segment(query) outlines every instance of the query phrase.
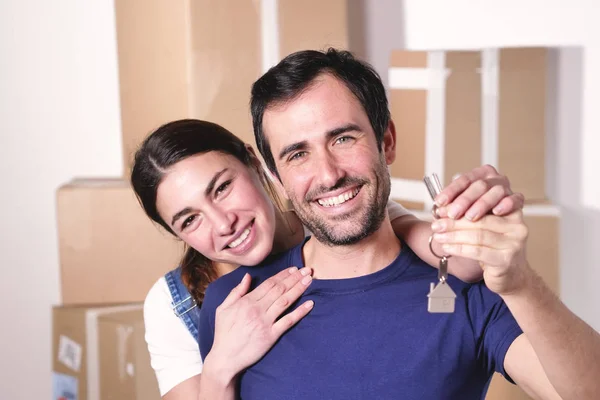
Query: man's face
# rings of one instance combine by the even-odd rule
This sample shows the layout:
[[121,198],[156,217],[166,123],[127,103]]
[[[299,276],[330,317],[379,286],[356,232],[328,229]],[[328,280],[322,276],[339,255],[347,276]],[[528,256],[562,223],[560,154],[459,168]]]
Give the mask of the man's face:
[[263,124],[264,132],[269,143],[282,184],[300,219],[320,242],[331,245],[348,245],[356,243],[376,231],[385,217],[386,206],[390,191],[390,179],[386,165],[394,161],[395,153],[395,133],[391,124],[385,133],[382,152],[378,147],[375,136],[368,118],[360,103],[343,83],[330,75],[324,74],[316,78],[312,85],[298,98],[284,104],[271,107],[264,113]]

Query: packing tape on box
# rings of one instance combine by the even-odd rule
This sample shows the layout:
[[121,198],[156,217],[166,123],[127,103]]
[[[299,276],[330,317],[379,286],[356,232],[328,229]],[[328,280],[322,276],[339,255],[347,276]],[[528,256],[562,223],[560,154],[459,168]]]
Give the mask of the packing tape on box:
[[[95,308],[89,309],[86,313],[86,325],[87,371],[87,390],[88,400],[100,400],[100,370],[98,318],[102,315],[120,312],[139,310],[144,307],[139,304],[133,304],[120,306]],[[117,356],[120,361],[124,357],[125,344],[120,342],[116,351],[124,353]],[[123,339],[127,339],[129,336],[123,335],[119,335],[119,342]]]
[[403,200],[413,202],[425,202],[428,195],[426,188],[423,181],[406,179],[391,177],[391,187],[390,198],[399,200]]
[[[429,69],[444,72],[435,84],[429,88],[426,105],[426,116],[425,159],[425,175],[428,176],[434,173],[438,175],[441,182],[445,182],[445,132],[446,90],[446,80],[448,75],[446,68],[445,52],[441,51],[430,51],[427,56],[427,64]],[[428,209],[433,205],[433,200],[427,195],[425,202],[425,208]]]
[[[425,175],[437,173],[441,181],[445,181],[445,137],[446,81],[451,71],[446,68],[445,51],[429,51],[427,55],[427,68],[403,68],[393,67],[388,70],[389,89],[416,90],[427,90],[426,111],[425,159]],[[423,202],[425,209],[429,209],[433,203],[432,199],[417,186],[424,187],[422,182],[394,178],[392,185],[393,198],[412,201]]]
[[481,52],[482,67],[479,70],[481,78],[482,103],[481,108],[481,163],[498,167],[498,148],[499,138],[498,125],[499,111],[498,107],[499,93],[499,53],[498,49],[486,49]]
[[[390,198],[394,199],[420,203],[425,201],[430,197],[423,182],[419,180],[414,180],[391,177],[391,187]],[[526,216],[548,216],[559,217],[561,213],[560,207],[552,204],[528,204],[523,207],[523,214]],[[425,210],[408,210],[420,219],[427,220],[431,220],[431,213],[427,207]]]
[[443,83],[450,73],[449,69],[438,70],[434,68],[416,68],[390,67],[388,74],[389,89],[414,90],[428,90],[437,86],[445,86]]
[[278,0],[260,0],[261,24],[261,38],[262,60],[262,72],[266,73],[268,69],[277,64],[280,58],[279,51],[280,44],[279,39],[278,8]]

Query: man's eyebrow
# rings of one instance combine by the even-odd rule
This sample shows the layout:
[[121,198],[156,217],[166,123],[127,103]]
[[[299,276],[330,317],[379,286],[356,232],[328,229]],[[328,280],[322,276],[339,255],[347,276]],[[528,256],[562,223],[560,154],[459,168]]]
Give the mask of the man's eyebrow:
[[330,139],[343,133],[349,132],[352,131],[361,131],[360,127],[358,125],[350,123],[341,127],[326,132],[327,139]]
[[[351,123],[331,130],[326,132],[327,139],[330,139],[343,133],[351,131],[359,131],[361,130],[358,125]],[[292,143],[284,148],[279,154],[279,159],[283,158],[290,153],[295,151],[307,149],[308,144],[305,140],[300,142]]]
[[307,148],[307,142],[305,141],[300,141],[302,142],[297,142],[289,145],[284,148],[280,153],[279,155],[279,159],[283,158],[288,154],[295,151],[300,150]]
[[[229,168],[225,168],[218,172],[217,172],[209,182],[205,190],[205,196],[209,196],[213,190],[218,180]],[[171,226],[174,226],[175,222],[183,216],[192,212],[192,207],[185,207],[185,208],[175,213],[173,217],[171,222]]]

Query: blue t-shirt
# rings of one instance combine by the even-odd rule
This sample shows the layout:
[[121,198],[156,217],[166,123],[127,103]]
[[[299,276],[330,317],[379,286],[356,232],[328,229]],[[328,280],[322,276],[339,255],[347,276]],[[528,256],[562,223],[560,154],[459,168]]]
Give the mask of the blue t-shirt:
[[[427,311],[427,296],[431,282],[437,282],[437,271],[418,258],[405,243],[395,262],[377,272],[352,279],[314,280],[295,306],[309,299],[314,300],[315,306],[308,315],[286,333],[262,359],[241,374],[238,387],[243,400],[334,399],[483,399],[494,371],[502,373],[509,379],[503,368],[505,354],[513,341],[522,332],[501,298],[486,288],[483,283],[468,284],[450,276],[449,283],[457,295],[455,312],[451,314],[432,314]],[[204,359],[212,347],[216,309],[247,271],[253,278],[252,288],[289,266],[303,267],[302,244],[257,267],[241,267],[217,280],[208,287],[200,316],[200,349]]]

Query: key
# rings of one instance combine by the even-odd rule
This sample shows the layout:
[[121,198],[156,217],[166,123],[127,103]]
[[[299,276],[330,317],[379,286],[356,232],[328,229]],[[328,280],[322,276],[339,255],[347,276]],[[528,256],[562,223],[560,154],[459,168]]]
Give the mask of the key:
[[444,256],[440,260],[439,270],[438,274],[439,282],[437,286],[433,281],[430,285],[430,291],[428,295],[428,312],[433,313],[453,313],[455,309],[455,303],[456,295],[447,282],[447,266],[448,258]]
[[[449,256],[436,254],[432,247],[433,236],[429,237],[429,247],[432,254],[436,257],[440,259],[438,274],[438,284],[430,283],[430,290],[428,296],[428,312],[433,313],[453,313],[455,309],[455,303],[456,295],[447,282],[447,267]],[[424,178],[424,182],[433,201],[435,201],[435,197],[442,191],[442,186],[436,173]],[[433,204],[432,211],[434,219],[438,219],[437,210],[437,205]]]
[[435,201],[435,198],[442,190],[441,184],[437,175],[437,174],[433,173],[432,175],[424,177],[424,181],[427,188],[432,199],[433,200]]
[[[433,201],[435,202],[435,199],[439,193],[443,190],[437,174],[433,173],[432,175],[424,177],[424,182],[429,193]],[[434,203],[432,210],[433,217],[436,219],[438,218],[437,213],[437,205]]]

